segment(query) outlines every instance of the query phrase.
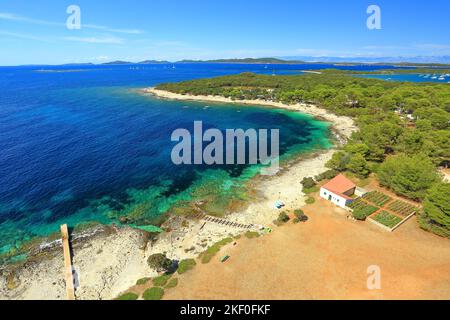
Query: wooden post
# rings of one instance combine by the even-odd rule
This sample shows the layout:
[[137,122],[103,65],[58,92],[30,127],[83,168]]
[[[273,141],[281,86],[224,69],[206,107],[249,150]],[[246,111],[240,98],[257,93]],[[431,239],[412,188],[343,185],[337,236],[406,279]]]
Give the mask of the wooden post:
[[69,235],[68,228],[67,224],[61,226],[61,231],[63,248],[64,254],[65,268],[66,290],[67,296],[67,300],[75,300],[74,277],[73,279],[72,265],[70,249],[69,242]]

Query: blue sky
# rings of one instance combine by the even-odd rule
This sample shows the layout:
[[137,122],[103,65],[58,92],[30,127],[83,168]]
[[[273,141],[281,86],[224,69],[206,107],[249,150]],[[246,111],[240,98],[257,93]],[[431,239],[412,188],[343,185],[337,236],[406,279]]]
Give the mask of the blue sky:
[[[99,63],[114,60],[138,61],[148,59],[162,59],[166,60],[288,56],[383,56],[450,55],[450,0],[411,1],[401,0],[334,0],[290,0],[245,0],[183,0],[116,0],[112,1],[96,0],[0,0],[0,65],[37,64],[53,64],[83,62]],[[367,7],[375,3],[381,8],[382,30],[370,30],[366,27]],[[81,8],[81,30],[70,30],[66,29],[67,7],[74,4]]]

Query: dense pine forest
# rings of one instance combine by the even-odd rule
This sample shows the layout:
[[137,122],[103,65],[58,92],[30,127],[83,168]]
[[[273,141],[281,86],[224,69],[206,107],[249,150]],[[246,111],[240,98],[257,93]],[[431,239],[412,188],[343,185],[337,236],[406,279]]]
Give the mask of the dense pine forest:
[[352,77],[344,72],[327,71],[322,74],[276,76],[258,75],[251,73],[207,79],[195,80],[177,83],[161,84],[156,88],[182,94],[224,96],[234,100],[253,99],[261,99],[289,104],[304,103],[315,104],[336,114],[353,117],[360,130],[352,136],[348,144],[336,153],[328,165],[332,169],[343,172],[348,171],[363,178],[375,173],[381,185],[388,187],[396,193],[415,201],[422,202],[424,209],[418,220],[423,228],[443,236],[450,237],[450,184],[444,182],[437,168],[450,165],[450,85],[445,84],[397,82]]

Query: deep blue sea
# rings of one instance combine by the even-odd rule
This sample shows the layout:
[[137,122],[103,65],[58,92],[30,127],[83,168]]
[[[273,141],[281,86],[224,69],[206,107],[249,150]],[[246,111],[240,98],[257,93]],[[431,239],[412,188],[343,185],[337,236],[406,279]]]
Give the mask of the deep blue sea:
[[404,74],[382,75],[356,75],[360,77],[378,79],[388,81],[392,81],[415,82],[421,82],[426,83],[424,82],[441,83],[446,84],[450,83],[450,74],[443,73],[436,69],[436,73],[432,74],[419,74],[421,73],[413,74]]
[[[61,223],[68,223],[71,227],[87,222],[108,223],[122,221],[139,225],[158,224],[163,214],[189,210],[189,201],[198,199],[207,201],[207,210],[219,214],[232,199],[246,200],[245,182],[258,171],[253,167],[239,166],[200,167],[196,166],[174,166],[170,160],[170,152],[175,144],[170,141],[171,132],[178,128],[192,129],[194,121],[201,120],[206,128],[212,127],[221,129],[254,128],[280,129],[281,152],[286,156],[331,147],[328,124],[313,119],[306,115],[268,108],[162,100],[139,94],[138,89],[161,83],[238,73],[248,71],[271,74],[290,74],[299,70],[335,67],[324,65],[275,65],[196,64],[157,65],[49,66],[0,67],[0,254],[13,254],[25,241],[57,232]],[[343,67],[353,70],[369,70],[367,66]],[[382,69],[386,66],[371,67]]]

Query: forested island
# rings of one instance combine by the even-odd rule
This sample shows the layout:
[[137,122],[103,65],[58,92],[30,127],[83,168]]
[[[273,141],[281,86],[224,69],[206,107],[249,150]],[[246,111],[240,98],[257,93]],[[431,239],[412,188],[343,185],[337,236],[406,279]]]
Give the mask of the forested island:
[[239,59],[235,58],[237,59],[227,59],[205,60],[184,60],[177,62],[180,63],[231,63],[252,64],[303,64],[307,63],[303,61],[288,60],[284,60],[276,58],[245,58]]
[[304,103],[316,105],[336,114],[353,117],[360,129],[340,151],[336,153],[327,165],[330,169],[340,172],[348,171],[360,177],[366,177],[374,173],[381,184],[400,195],[423,204],[423,210],[418,218],[421,228],[450,238],[450,184],[445,182],[437,169],[441,167],[448,167],[450,160],[450,87],[446,84],[391,82],[373,79],[363,79],[352,77],[332,70],[321,74],[317,74],[278,76],[258,75],[252,73],[158,85],[157,89],[185,95],[208,95],[229,97],[234,100],[250,100],[259,99],[290,104]]

